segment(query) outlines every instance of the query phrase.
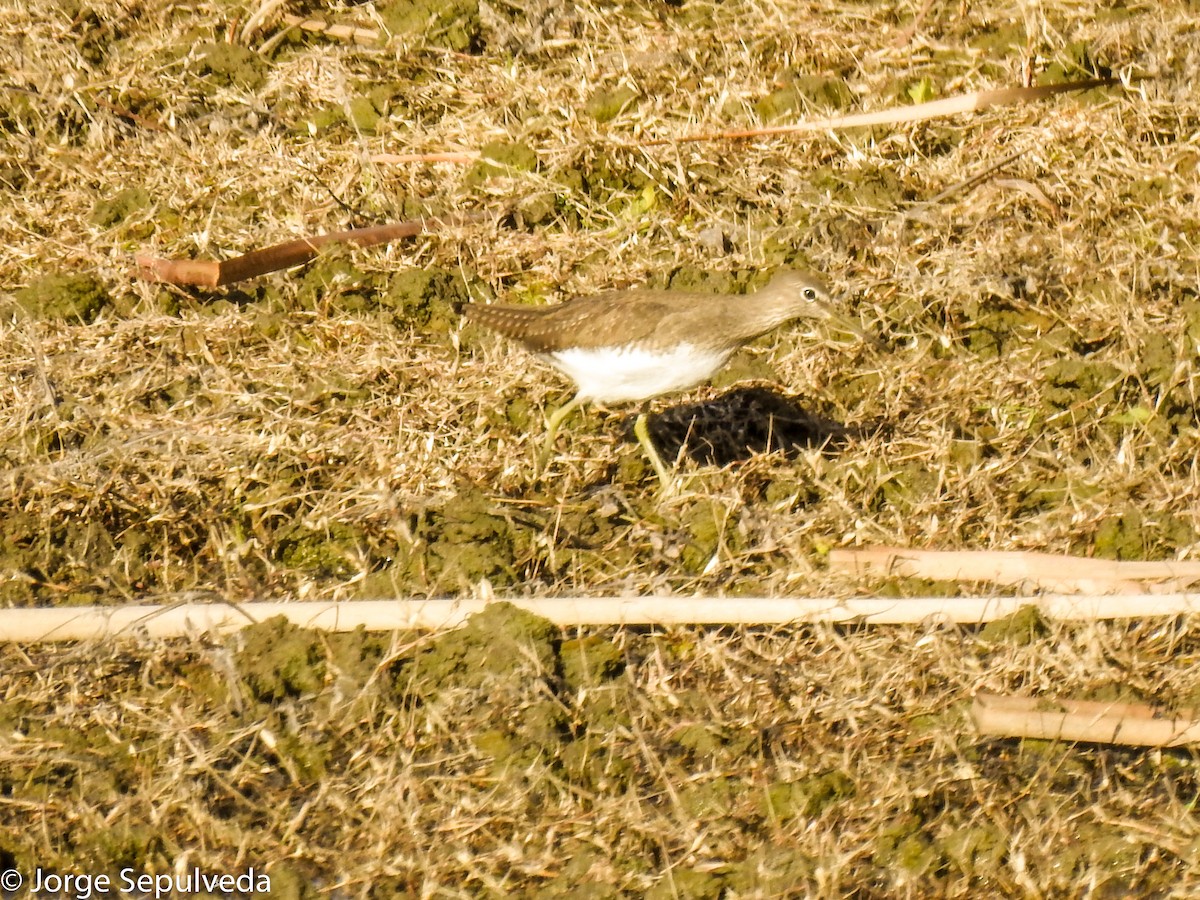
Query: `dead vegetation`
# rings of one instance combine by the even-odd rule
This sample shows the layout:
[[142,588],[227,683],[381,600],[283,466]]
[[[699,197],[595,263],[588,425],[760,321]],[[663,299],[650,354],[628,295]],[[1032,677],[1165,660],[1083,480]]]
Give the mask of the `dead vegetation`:
[[[928,6],[736,2],[609,5],[376,4],[327,10],[342,32],[289,31],[274,6],[37,3],[0,8],[0,597],[6,606],[220,599],[648,592],[770,594],[956,591],[955,585],[855,580],[824,566],[829,548],[859,545],[1070,552],[1116,559],[1195,559],[1200,516],[1197,446],[1200,113],[1194,13],[1187,3]],[[0,862],[73,871],[272,868],[278,891],[347,895],[830,896],[1187,896],[1197,890],[1196,762],[1191,751],[1139,751],[980,740],[968,724],[975,689],[1196,707],[1197,643],[1193,620],[1076,626],[1033,619],[1004,632],[940,627],[554,631],[502,607],[464,633],[386,638],[316,636],[271,624],[230,639],[3,649]],[[567,386],[498,339],[458,323],[451,304],[468,297],[540,302],[639,282],[727,290],[790,263],[823,271],[883,350],[839,334],[785,329],[747,350],[707,389],[659,402],[656,436],[674,439],[688,487],[664,504],[629,432],[628,409],[573,418],[546,478],[531,474],[545,408],[567,400]],[[1132,86],[891,129],[636,148],[633,143],[1022,83],[1092,75],[1101,68],[1150,78]],[[384,248],[330,250],[306,268],[218,291],[188,291],[134,281],[133,255],[228,257],[302,235],[477,209],[491,219]],[[380,162],[386,156],[483,151],[475,162]],[[788,436],[741,421],[769,409]],[[682,443],[698,420],[713,451]]]

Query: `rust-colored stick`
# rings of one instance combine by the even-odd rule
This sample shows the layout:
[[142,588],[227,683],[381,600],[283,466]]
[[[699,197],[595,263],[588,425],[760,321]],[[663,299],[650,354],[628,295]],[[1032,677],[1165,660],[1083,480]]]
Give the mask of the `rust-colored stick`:
[[135,257],[139,275],[147,279],[176,284],[214,288],[308,262],[316,257],[321,248],[333,243],[351,243],[362,248],[459,225],[481,221],[492,214],[482,213],[460,213],[407,222],[396,223],[342,231],[298,239],[251,252],[223,262],[207,260],[173,260],[141,255]]

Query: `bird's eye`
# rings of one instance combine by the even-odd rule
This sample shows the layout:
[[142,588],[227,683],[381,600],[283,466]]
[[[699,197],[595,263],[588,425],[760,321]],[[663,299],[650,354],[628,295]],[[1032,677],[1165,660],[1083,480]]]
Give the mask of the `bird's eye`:
[[810,287],[803,290],[802,295],[806,300],[811,302],[817,300],[817,292],[812,288]]

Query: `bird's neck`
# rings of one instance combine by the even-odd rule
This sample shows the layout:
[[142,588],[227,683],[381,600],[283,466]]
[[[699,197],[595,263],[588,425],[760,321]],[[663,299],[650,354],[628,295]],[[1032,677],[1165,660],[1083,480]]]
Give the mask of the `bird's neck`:
[[761,336],[783,324],[795,316],[785,295],[763,289],[750,295],[734,296],[722,298],[730,313],[723,318],[729,323],[729,332],[728,339],[731,344],[742,344]]

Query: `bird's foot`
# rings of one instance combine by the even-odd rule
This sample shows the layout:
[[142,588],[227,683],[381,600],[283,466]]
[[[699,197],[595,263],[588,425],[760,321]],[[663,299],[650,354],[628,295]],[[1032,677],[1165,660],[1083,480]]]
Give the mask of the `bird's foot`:
[[650,461],[660,481],[660,494],[664,497],[672,495],[678,487],[677,480],[670,470],[665,465],[653,443],[649,434],[646,414],[642,412],[637,416],[634,426],[634,433]]

